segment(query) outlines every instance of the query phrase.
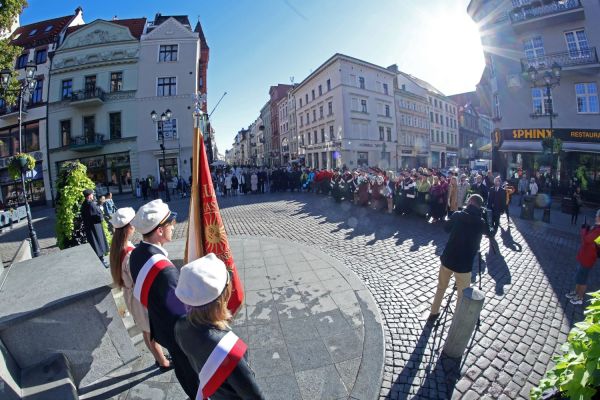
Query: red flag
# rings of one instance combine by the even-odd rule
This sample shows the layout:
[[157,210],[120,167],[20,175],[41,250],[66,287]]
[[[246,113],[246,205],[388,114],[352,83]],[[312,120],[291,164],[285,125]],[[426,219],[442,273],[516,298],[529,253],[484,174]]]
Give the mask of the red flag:
[[184,259],[185,264],[209,253],[213,253],[224,262],[228,269],[232,274],[232,294],[228,304],[228,309],[235,315],[242,303],[244,295],[243,288],[229,245],[227,237],[220,213],[212,181],[204,144],[203,136],[199,128],[194,128],[193,148],[192,181],[188,230]]

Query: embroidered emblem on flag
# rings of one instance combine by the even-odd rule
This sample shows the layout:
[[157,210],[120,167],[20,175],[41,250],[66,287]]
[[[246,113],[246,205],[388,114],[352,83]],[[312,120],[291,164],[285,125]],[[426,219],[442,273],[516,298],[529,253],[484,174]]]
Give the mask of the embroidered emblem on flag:
[[138,274],[134,287],[134,297],[139,300],[142,305],[147,308],[148,306],[148,297],[150,289],[156,277],[160,271],[172,265],[172,264],[163,254],[156,254],[146,261],[146,262]]
[[195,400],[206,400],[219,388],[235,368],[244,355],[247,349],[247,345],[234,333],[230,331],[221,339],[206,361],[199,374],[199,380],[200,386]]

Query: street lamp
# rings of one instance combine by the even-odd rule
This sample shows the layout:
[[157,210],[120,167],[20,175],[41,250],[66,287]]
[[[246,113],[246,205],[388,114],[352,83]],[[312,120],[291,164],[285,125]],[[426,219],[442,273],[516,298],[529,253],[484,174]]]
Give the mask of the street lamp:
[[[154,110],[150,114],[152,121],[156,123],[158,128],[158,122],[160,121],[162,125],[160,136],[161,142],[160,147],[162,151],[163,168],[161,180],[164,184],[166,194],[165,197],[165,201],[168,202],[170,201],[170,196],[167,179],[166,170],[165,144],[164,129],[164,123],[171,120],[172,114],[171,110],[169,108],[159,116]],[[161,172],[159,168],[159,174]]]
[[[473,156],[473,141],[471,140],[469,140],[469,161],[472,161],[474,157]],[[471,167],[470,165],[469,168]]]
[[[17,94],[19,106],[18,119],[19,141],[19,153],[22,153],[22,114],[24,103],[24,98],[37,87],[37,81],[34,76],[37,70],[37,66],[33,61],[29,61],[26,65],[25,70],[25,79],[14,89],[10,88],[11,79],[12,75],[12,71],[7,69],[0,70],[0,85],[2,89],[3,97],[6,104],[6,94],[13,93]],[[25,181],[25,164],[21,165],[21,181],[25,203],[29,234],[32,248],[32,256],[35,257],[39,256],[40,250],[36,232],[33,226],[31,212],[27,198],[28,196]]]
[[548,116],[550,124],[550,137],[549,137],[551,145],[550,151],[551,157],[550,174],[551,180],[549,191],[549,199],[548,206],[544,209],[543,220],[545,222],[550,222],[550,209],[552,202],[552,172],[554,161],[554,155],[555,139],[553,129],[553,119],[556,115],[553,110],[553,102],[551,98],[551,89],[556,86],[560,85],[561,73],[562,67],[556,62],[554,62],[550,70],[546,70],[542,75],[533,65],[528,69],[528,73],[532,88],[545,88],[545,105],[543,114],[533,113],[530,117],[535,118],[542,116]]

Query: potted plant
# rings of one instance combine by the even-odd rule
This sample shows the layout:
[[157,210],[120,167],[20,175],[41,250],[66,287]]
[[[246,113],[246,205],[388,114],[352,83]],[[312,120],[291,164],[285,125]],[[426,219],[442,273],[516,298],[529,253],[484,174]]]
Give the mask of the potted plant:
[[13,179],[18,180],[21,176],[22,172],[34,170],[36,163],[36,161],[34,157],[26,153],[16,153],[11,159],[9,163],[8,168],[9,176]]

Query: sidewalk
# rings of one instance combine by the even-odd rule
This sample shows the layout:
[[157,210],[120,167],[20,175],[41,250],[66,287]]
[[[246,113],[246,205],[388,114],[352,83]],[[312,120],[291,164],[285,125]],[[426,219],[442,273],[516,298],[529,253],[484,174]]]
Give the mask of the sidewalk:
[[[246,236],[235,236],[229,239],[238,270],[245,285],[245,303],[236,317],[232,329],[248,344],[248,360],[267,399],[304,400],[329,399],[375,399],[379,394],[384,362],[384,341],[380,314],[371,295],[359,278],[344,266],[320,251],[291,241],[266,237]],[[158,374],[150,368],[154,361],[142,344],[138,348],[142,354],[139,360],[114,372],[97,382],[80,390],[80,399],[116,398],[123,399],[185,398],[172,372]],[[181,265],[185,241],[178,240],[166,246],[172,260]]]

